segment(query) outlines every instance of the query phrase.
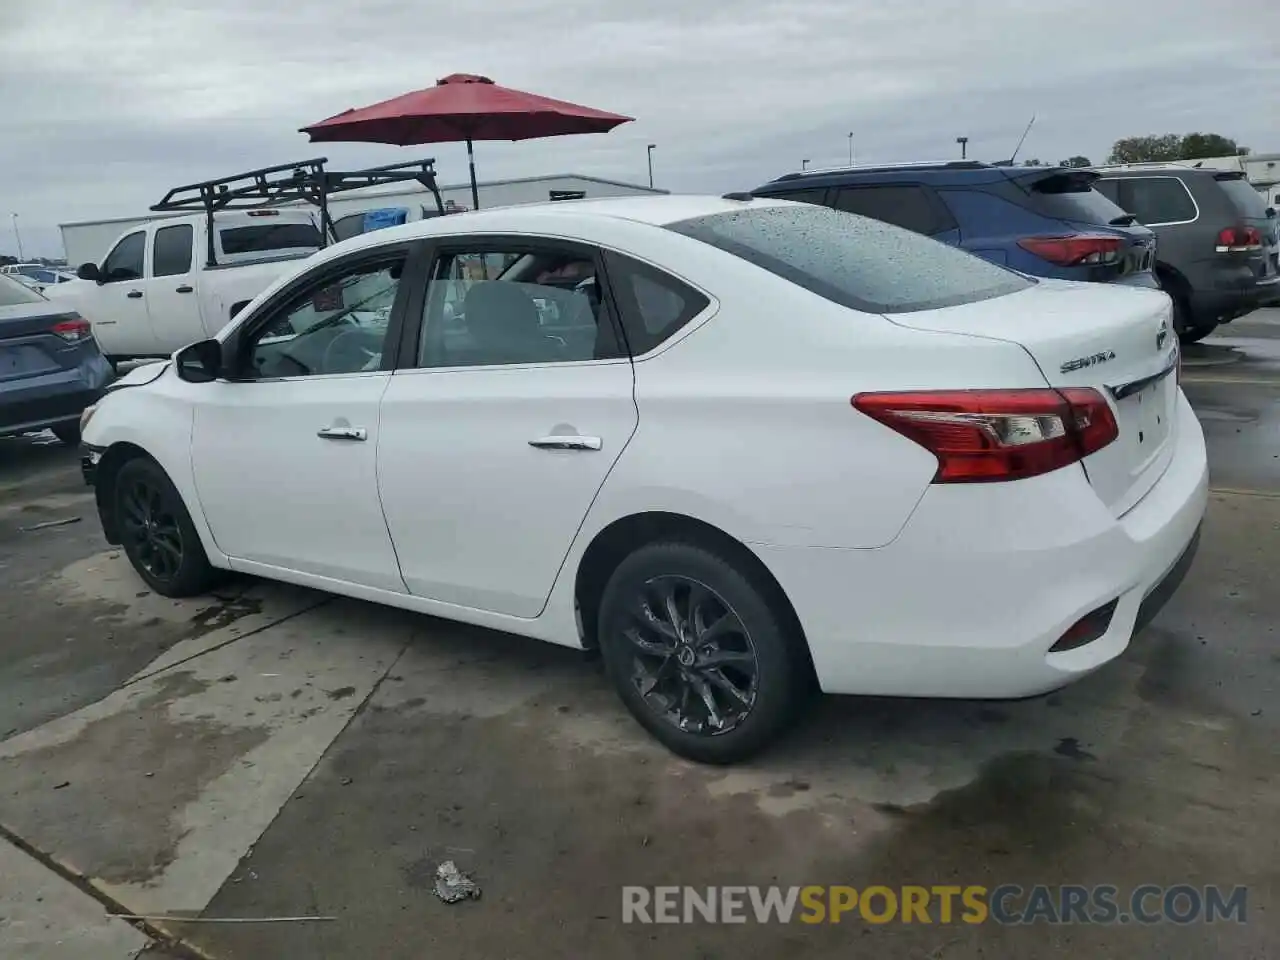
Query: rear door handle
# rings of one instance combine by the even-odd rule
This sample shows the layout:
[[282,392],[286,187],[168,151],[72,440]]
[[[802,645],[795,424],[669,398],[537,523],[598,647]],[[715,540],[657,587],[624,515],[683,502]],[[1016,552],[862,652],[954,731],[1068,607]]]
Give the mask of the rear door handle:
[[140,291],[134,290],[129,292],[125,295],[131,299],[138,299],[143,297],[143,293]]
[[333,426],[322,428],[317,432],[317,436],[324,439],[350,441],[365,441],[367,437],[367,430],[362,427],[344,427]]
[[528,441],[530,446],[541,449],[599,451],[602,447],[601,437],[565,435],[554,435]]
[[188,294],[193,292],[194,288],[189,285],[184,284],[175,288],[175,292],[182,294]]

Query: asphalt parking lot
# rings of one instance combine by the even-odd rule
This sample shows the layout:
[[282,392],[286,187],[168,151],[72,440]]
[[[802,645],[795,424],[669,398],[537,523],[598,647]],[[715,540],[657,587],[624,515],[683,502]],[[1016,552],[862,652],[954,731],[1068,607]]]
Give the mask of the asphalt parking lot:
[[[825,699],[785,742],[756,763],[725,770],[698,767],[667,755],[633,724],[593,666],[565,650],[281,585],[236,580],[214,597],[176,603],[151,595],[101,535],[74,453],[49,438],[0,439],[0,956],[125,959],[140,954],[240,958],[597,957],[989,957],[1267,958],[1280,939],[1280,457],[1280,309],[1239,320],[1188,353],[1183,384],[1207,432],[1214,488],[1199,555],[1181,591],[1117,663],[1052,696],[1013,703]],[[1247,923],[1136,925],[873,924],[852,913],[837,925],[622,924],[622,885],[984,885],[1248,885]],[[451,858],[482,886],[481,899],[446,906],[432,892],[436,864]],[[153,917],[142,930],[103,916],[108,909]],[[166,934],[185,946],[147,945]]]

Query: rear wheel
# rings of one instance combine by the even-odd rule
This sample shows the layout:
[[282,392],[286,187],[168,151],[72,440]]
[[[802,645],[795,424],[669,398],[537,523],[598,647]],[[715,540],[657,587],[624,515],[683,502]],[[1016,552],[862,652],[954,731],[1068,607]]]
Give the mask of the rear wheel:
[[698,544],[666,540],[641,546],[616,568],[603,593],[599,621],[600,647],[606,670],[625,705],[645,729],[675,753],[702,763],[725,764],[743,760],[760,751],[794,719],[807,691],[798,637],[792,636],[790,620],[759,575]]
[[1195,343],[1203,339],[1215,331],[1218,327],[1218,323],[1212,323],[1206,326],[1200,326],[1192,327],[1187,329],[1179,335],[1180,342],[1184,344]]
[[72,446],[79,445],[81,438],[81,431],[78,423],[69,423],[50,427],[51,431],[62,443]]
[[116,521],[124,550],[134,568],[155,592],[166,597],[188,597],[204,592],[216,582],[218,573],[209,563],[201,542],[178,491],[162,468],[150,459],[139,457],[125,463],[116,475],[114,487]]

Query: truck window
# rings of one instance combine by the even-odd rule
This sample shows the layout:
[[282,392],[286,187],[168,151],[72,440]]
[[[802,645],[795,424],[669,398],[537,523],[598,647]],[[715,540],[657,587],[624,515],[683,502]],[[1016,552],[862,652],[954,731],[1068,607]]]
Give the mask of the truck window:
[[194,230],[191,224],[181,224],[161,228],[156,232],[153,242],[153,276],[158,277],[189,274],[191,267]]
[[103,265],[102,272],[105,283],[139,280],[142,276],[145,247],[145,231],[137,231],[122,238],[108,255]]
[[274,254],[285,255],[306,249],[317,250],[321,245],[320,233],[313,224],[306,223],[286,222],[272,224],[239,226],[222,228],[219,232],[222,252],[228,255],[259,254]]

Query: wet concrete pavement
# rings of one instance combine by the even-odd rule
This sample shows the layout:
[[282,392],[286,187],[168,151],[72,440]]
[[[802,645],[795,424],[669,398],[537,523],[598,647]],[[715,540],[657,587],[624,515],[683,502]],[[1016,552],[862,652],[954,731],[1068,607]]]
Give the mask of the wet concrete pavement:
[[[1183,383],[1207,430],[1214,488],[1200,554],[1182,590],[1117,663],[1053,696],[1015,703],[826,699],[786,742],[756,762],[726,772],[676,761],[637,731],[593,667],[566,650],[270,584],[234,583],[220,597],[176,604],[151,597],[103,543],[68,451],[0,449],[0,621],[22,627],[0,647],[0,747],[0,822],[108,900],[149,912],[208,918],[326,916],[334,920],[253,925],[170,921],[158,925],[213,958],[668,956],[934,957],[1271,957],[1280,938],[1280,641],[1280,311],[1237,322],[1188,354]],[[621,885],[848,884],[855,885],[1143,884],[1250,885],[1248,924],[1044,926],[869,924],[851,914],[840,925],[622,925]],[[435,864],[449,858],[474,875],[485,891],[481,900],[446,907],[431,892]],[[55,517],[82,514],[82,523],[24,533],[25,516]]]

